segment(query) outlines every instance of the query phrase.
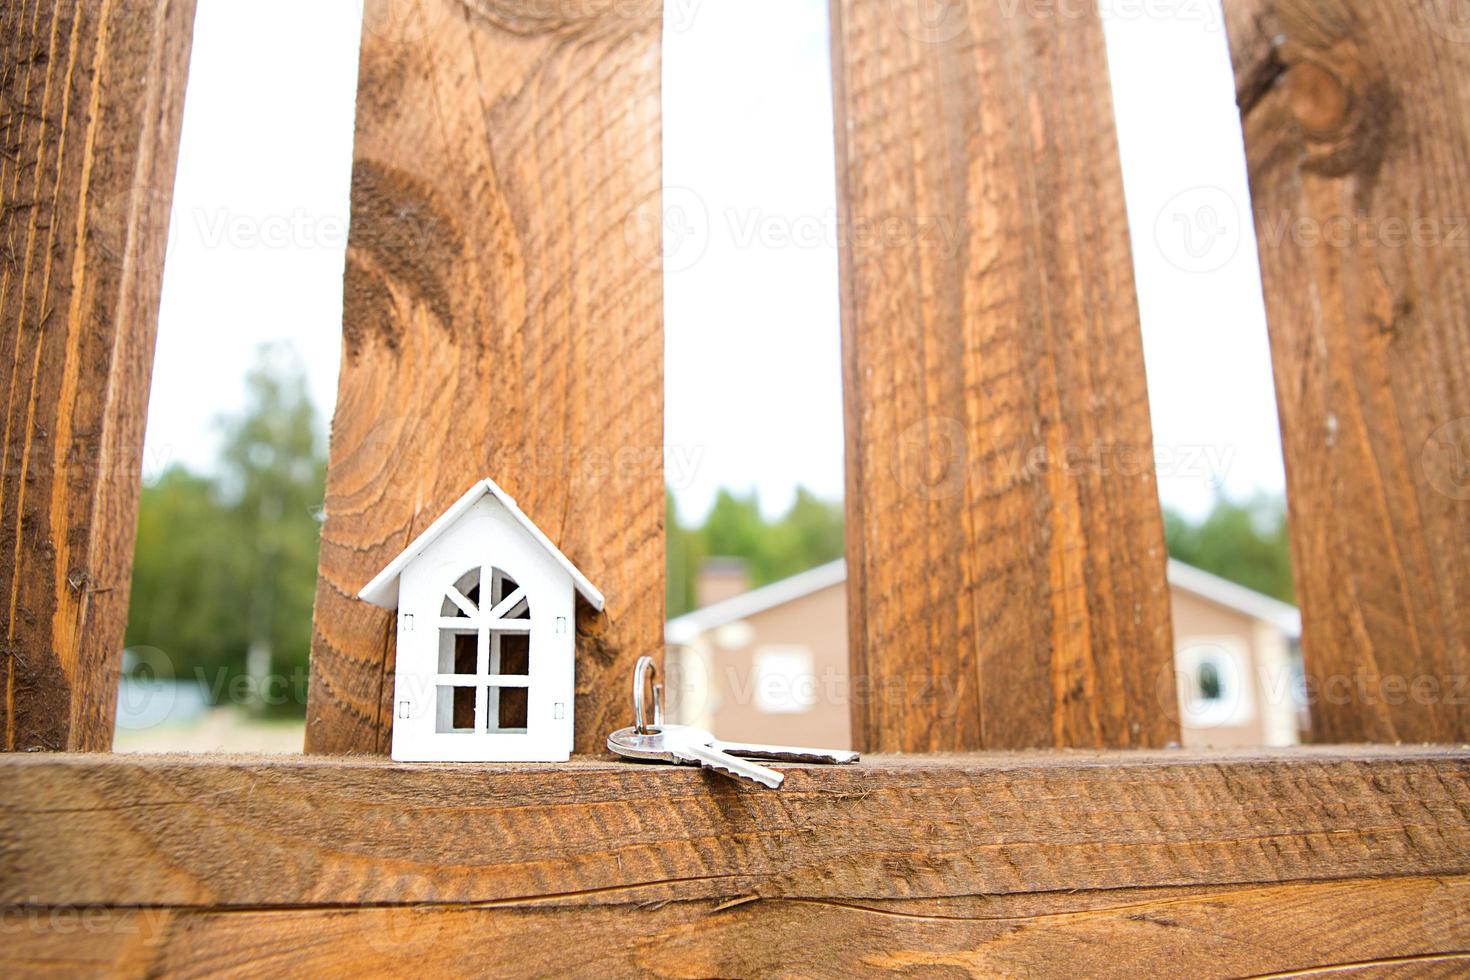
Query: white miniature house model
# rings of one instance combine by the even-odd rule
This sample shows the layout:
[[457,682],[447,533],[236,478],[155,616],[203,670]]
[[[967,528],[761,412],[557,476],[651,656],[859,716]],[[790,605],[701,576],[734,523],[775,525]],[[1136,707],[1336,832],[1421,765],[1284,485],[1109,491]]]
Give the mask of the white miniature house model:
[[400,761],[566,761],[572,751],[575,678],[575,606],[577,593],[600,612],[604,598],[501,489],[488,478],[469,491],[361,591],[358,598],[398,613],[392,757]]

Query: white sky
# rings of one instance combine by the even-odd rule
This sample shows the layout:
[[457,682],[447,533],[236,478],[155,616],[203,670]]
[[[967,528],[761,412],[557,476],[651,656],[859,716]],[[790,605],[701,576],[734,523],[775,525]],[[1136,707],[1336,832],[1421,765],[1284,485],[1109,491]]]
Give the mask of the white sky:
[[334,407],[340,353],[342,290],[349,193],[361,0],[199,0],[174,199],[174,213],[163,291],[145,451],[145,476],[176,460],[201,469],[213,464],[218,442],[212,419],[243,404],[243,376],[259,343],[291,341],[308,367],[315,402],[326,419]]
[[[758,489],[768,513],[784,509],[798,483],[834,499],[842,494],[842,430],[833,147],[826,0],[668,0],[665,45],[665,182],[669,249],[666,276],[666,441],[699,465],[671,471],[683,516],[698,518],[721,485]],[[335,403],[360,0],[199,0],[148,430],[147,469],[152,475],[170,460],[206,468],[218,447],[211,419],[241,404],[243,374],[258,343],[286,339],[300,350],[324,417]],[[1165,502],[1195,514],[1206,508],[1221,477],[1232,494],[1283,487],[1280,450],[1233,83],[1215,0],[1104,3],[1143,321],[1156,443],[1168,454],[1160,489]]]

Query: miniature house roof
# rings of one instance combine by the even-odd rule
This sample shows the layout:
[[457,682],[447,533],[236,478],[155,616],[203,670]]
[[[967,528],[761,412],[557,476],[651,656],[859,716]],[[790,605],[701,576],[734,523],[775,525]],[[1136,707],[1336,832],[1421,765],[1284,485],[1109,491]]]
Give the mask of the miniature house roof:
[[492,495],[530,535],[570,576],[578,593],[597,611],[604,609],[604,597],[520,509],[514,500],[493,481],[487,478],[478,483],[435,521],[358,593],[360,599],[389,610],[397,609],[399,577],[407,566],[460,519],[485,495]]

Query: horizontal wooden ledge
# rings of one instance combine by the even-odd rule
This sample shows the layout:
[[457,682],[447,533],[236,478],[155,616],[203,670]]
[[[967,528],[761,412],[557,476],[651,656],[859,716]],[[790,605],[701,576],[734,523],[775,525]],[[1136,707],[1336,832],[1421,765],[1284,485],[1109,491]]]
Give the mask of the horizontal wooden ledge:
[[493,903],[592,906],[760,897],[836,901],[1018,895],[1080,890],[1265,884],[1390,876],[1470,874],[1470,749],[1353,747],[1269,753],[1064,753],[875,758],[855,767],[788,767],[785,788],[770,792],[691,769],[584,759],[562,766],[402,765],[367,759],[69,755],[0,757],[0,907],[115,906],[174,908],[378,906]]
[[388,963],[411,962],[419,974],[571,977],[848,976],[894,971],[992,976],[1260,976],[1309,971],[1361,975],[1375,967],[1417,975],[1461,976],[1470,962],[1470,877],[1373,878],[1249,887],[1093,891],[954,899],[913,899],[854,903],[801,899],[579,907],[431,906],[342,909],[30,909],[1,912],[0,965],[12,976],[70,973],[147,976],[236,975],[379,975]]

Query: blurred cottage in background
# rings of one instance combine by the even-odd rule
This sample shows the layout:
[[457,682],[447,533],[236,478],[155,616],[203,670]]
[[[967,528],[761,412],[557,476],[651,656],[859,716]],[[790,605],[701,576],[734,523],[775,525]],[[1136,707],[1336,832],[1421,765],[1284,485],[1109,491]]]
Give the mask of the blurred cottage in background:
[[[846,562],[839,560],[757,589],[747,590],[743,562],[716,557],[705,562],[694,588],[700,608],[668,622],[670,710],[675,720],[717,731],[725,738],[778,743],[845,746],[851,743]],[[1306,718],[1299,646],[1300,616],[1295,607],[1173,559],[1169,566],[1177,677],[1177,704],[1185,747],[1289,746],[1300,743]],[[1160,710],[1176,710],[1166,685],[1160,692]]]

